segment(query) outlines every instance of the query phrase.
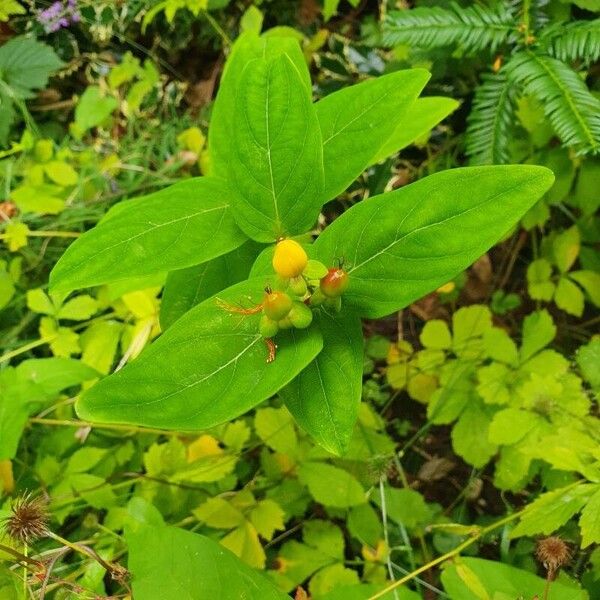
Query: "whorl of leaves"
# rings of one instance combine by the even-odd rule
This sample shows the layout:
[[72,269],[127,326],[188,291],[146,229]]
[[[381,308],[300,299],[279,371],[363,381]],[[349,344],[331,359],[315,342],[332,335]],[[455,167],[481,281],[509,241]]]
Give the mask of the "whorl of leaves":
[[600,148],[600,101],[592,95],[579,75],[567,65],[552,57],[528,50],[516,53],[506,66],[506,73],[510,82],[521,87],[524,93],[537,99],[544,106],[545,114],[558,136],[565,145],[573,147],[579,154],[599,152]]
[[451,3],[449,8],[433,7],[419,7],[408,10],[390,12],[383,25],[383,40],[386,45],[408,44],[424,48],[444,47],[453,44],[458,44],[471,52],[487,49],[493,51],[510,38],[515,28],[514,18],[509,6],[505,3],[500,3],[491,8],[477,5],[464,8],[455,3]]
[[504,68],[497,73],[491,73],[483,75],[482,82],[477,88],[468,120],[468,126],[466,134],[466,151],[470,158],[472,164],[480,165],[487,164],[501,164],[510,162],[508,147],[510,133],[515,117],[515,109],[513,83],[508,81]]

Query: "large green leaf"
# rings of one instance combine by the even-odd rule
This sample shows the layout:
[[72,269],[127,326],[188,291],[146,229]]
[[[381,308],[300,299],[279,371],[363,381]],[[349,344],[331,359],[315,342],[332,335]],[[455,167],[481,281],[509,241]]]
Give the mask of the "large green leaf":
[[267,36],[259,37],[256,33],[246,32],[239,36],[233,46],[232,51],[225,65],[217,97],[212,111],[209,132],[209,144],[212,170],[215,175],[225,177],[229,172],[229,161],[233,154],[234,142],[234,133],[237,125],[233,118],[235,106],[241,75],[247,63],[254,59],[279,56],[284,53],[292,58],[305,85],[306,90],[305,95],[310,98],[311,90],[310,76],[302,53],[297,40],[289,37]]
[[133,594],[137,600],[207,600],[230,600],[236,598],[251,600],[289,600],[288,596],[279,590],[265,577],[245,564],[226,548],[207,537],[174,527],[141,525],[134,530],[127,530],[127,538],[129,549],[129,568],[132,574]]
[[366,81],[340,90],[325,97],[315,105],[323,140],[323,160],[325,176],[325,184],[321,197],[322,202],[330,200],[345,190],[374,160],[383,144],[394,132],[404,112],[406,112],[417,97],[429,78],[429,73],[422,69],[400,71]]
[[169,328],[166,333],[144,351],[141,356],[120,371],[102,380],[83,394],[76,408],[81,417],[101,422],[117,422],[186,430],[208,428],[238,416],[272,395],[288,383],[317,356],[322,346],[322,337],[316,325],[304,331],[292,330],[280,333],[276,339],[278,347],[276,360],[267,365],[267,348],[258,331],[259,314],[251,315],[235,314],[222,307],[222,302],[249,307],[261,302],[263,294],[261,279],[252,279],[229,288],[215,297],[211,298],[189,311]]
[[83,235],[70,246],[55,266],[50,277],[50,284],[53,290],[66,291],[134,277],[173,270],[199,264],[235,249],[247,239],[235,223],[230,206],[230,192],[223,181],[213,178],[192,178],[145,197],[123,203],[95,227]]
[[438,173],[398,190],[360,202],[345,213],[323,232],[314,245],[314,255],[326,264],[332,264],[336,258],[344,257],[351,280],[343,300],[364,316],[376,318],[399,310],[453,278],[478,258],[509,231],[526,211],[549,189],[554,179],[552,172],[543,167],[514,165],[454,169]]
[[322,148],[320,131],[314,107],[307,93],[305,82],[292,58],[285,53],[272,58],[261,58],[250,61],[241,74],[237,91],[233,116],[235,126],[227,175],[235,194],[233,201],[236,221],[246,234],[257,241],[270,242],[282,236],[301,233],[309,229],[316,221],[321,205],[320,196],[323,183]]
[[330,452],[339,455],[344,453],[350,441],[356,420],[362,391],[363,355],[363,339],[361,323],[358,318],[343,314],[333,316],[323,310],[316,314],[324,340],[324,348],[314,361],[309,365],[287,386],[280,393],[286,405],[300,426],[313,436],[318,443]]
[[377,163],[405,148],[428,133],[435,126],[458,108],[459,102],[451,98],[445,97],[426,97],[417,98],[404,114],[399,117],[393,133],[383,145],[371,163]]
[[254,242],[249,241],[231,252],[204,263],[169,273],[165,285],[162,295],[160,311],[160,322],[163,330],[167,328],[186,312],[204,300],[224,289],[247,278],[253,264],[262,247]]
[[[442,583],[451,600],[480,600],[485,597],[502,599],[543,597],[546,581],[532,572],[516,568],[512,566],[495,561],[468,557],[450,565],[442,571]],[[553,600],[587,600],[590,596],[575,583],[563,580],[552,582],[549,598]]]

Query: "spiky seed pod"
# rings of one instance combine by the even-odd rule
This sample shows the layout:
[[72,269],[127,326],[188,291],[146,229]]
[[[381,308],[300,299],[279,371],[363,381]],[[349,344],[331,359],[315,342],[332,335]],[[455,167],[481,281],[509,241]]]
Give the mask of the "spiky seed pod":
[[278,242],[276,246],[272,262],[275,272],[283,278],[294,278],[300,276],[306,267],[308,261],[308,257],[302,246],[293,240],[289,239],[285,239]]
[[560,538],[556,536],[552,536],[537,541],[536,555],[538,559],[552,576],[563,566],[569,562],[571,555],[568,545]]
[[11,515],[4,520],[4,527],[6,534],[14,540],[26,545],[47,534],[47,525],[49,518],[46,502],[40,497],[27,493],[13,501],[11,508]]

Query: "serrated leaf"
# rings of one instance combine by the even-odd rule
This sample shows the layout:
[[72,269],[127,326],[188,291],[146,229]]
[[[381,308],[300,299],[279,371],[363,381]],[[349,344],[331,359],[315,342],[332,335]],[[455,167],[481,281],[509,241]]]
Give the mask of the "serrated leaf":
[[214,497],[209,499],[193,511],[194,516],[200,521],[211,527],[219,529],[229,529],[237,526],[244,522],[244,516],[240,510],[233,506],[226,499],[219,497]]
[[521,166],[496,166],[455,169],[438,173],[398,190],[360,202],[347,211],[323,232],[314,245],[315,255],[326,264],[333,264],[334,258],[343,256],[348,261],[349,285],[343,300],[361,315],[376,318],[398,310],[450,280],[480,256],[515,224],[522,215],[552,184],[553,178],[551,172],[541,167]]
[[57,262],[50,276],[50,284],[53,290],[67,291],[132,277],[158,273],[199,264],[235,249],[247,239],[235,223],[229,203],[230,193],[224,182],[210,178],[193,178],[179,183],[153,194],[117,205],[98,225],[75,241]]
[[591,544],[600,542],[600,486],[594,494],[587,502],[583,509],[579,523],[581,529],[582,537],[581,547],[584,548]]
[[250,522],[244,521],[243,523],[221,539],[221,545],[230,550],[249,566],[259,569],[263,569],[265,565],[266,557],[255,528]]
[[420,69],[412,69],[388,74],[344,88],[325,97],[315,105],[323,140],[323,161],[325,177],[325,183],[321,199],[323,203],[337,196],[370,165],[374,162],[383,142],[389,139],[399,124],[402,113],[406,112],[422,90],[430,76],[427,71]]
[[0,68],[1,78],[11,89],[11,93],[18,98],[33,98],[33,90],[41,89],[45,87],[51,74],[60,68],[63,64],[51,47],[30,37],[18,36],[11,39],[0,47]]
[[466,407],[452,431],[452,445],[455,452],[471,465],[479,468],[484,466],[496,452],[497,446],[488,439],[488,433],[492,418],[493,410],[485,406],[480,406],[475,402]]
[[556,327],[549,313],[545,310],[541,310],[530,314],[525,318],[523,323],[522,342],[520,350],[520,357],[522,362],[526,361],[549,344],[554,338],[556,334]]
[[491,443],[499,445],[509,445],[514,444],[519,441],[540,422],[538,416],[534,413],[514,408],[506,408],[496,413],[493,418],[489,427],[488,438]]
[[487,355],[493,359],[514,366],[518,363],[519,355],[516,345],[505,330],[495,327],[485,330],[483,337],[483,344]]
[[[236,417],[275,393],[297,375],[321,351],[322,339],[317,327],[283,332],[277,335],[277,358],[273,363],[267,364],[267,349],[258,330],[259,315],[241,315],[230,312],[213,297],[186,313],[162,336],[143,351],[141,356],[116,373],[102,380],[80,397],[77,408],[80,417],[102,422],[119,422],[178,429],[201,429],[213,426]],[[231,305],[255,306],[260,303],[264,294],[260,280],[255,279],[235,285],[219,294],[220,302]]]
[[434,320],[427,321],[420,335],[420,341],[426,348],[437,349],[449,349],[452,344],[452,337],[447,324],[441,320],[434,319]]
[[573,226],[555,237],[552,242],[552,247],[554,259],[557,266],[562,273],[567,272],[571,267],[577,258],[580,248],[580,235],[577,226]]
[[274,501],[269,499],[265,499],[258,502],[255,507],[250,510],[249,519],[254,526],[259,535],[266,540],[271,540],[275,531],[285,529],[284,518],[285,514],[281,507]]
[[575,487],[569,486],[544,493],[528,506],[520,521],[510,534],[512,538],[528,535],[542,534],[547,535],[551,534],[564,524],[585,505],[589,498],[597,489],[597,485],[587,484],[580,484]]
[[254,421],[255,429],[257,434],[266,445],[276,451],[285,454],[294,455],[297,447],[297,439],[292,417],[288,410],[284,407],[280,408],[266,407],[267,408],[257,410]]
[[315,315],[324,339],[324,347],[315,360],[311,363],[288,385],[280,393],[286,405],[300,426],[313,436],[318,443],[329,451],[337,455],[342,455],[348,447],[357,417],[362,390],[363,352],[363,338],[360,320],[350,315],[331,315],[324,310]]
[[577,316],[581,316],[583,313],[585,301],[583,293],[578,286],[565,276],[564,276],[559,279],[556,289],[554,299],[556,305],[567,313]]
[[588,270],[582,270],[569,273],[569,278],[577,282],[584,290],[587,294],[590,300],[596,307],[600,307],[600,273]]
[[359,483],[351,474],[344,470],[325,463],[315,462],[303,462],[298,469],[298,476],[301,482],[307,486],[313,498],[318,502],[326,506],[341,508],[362,504],[366,500],[364,491]]
[[550,279],[552,274],[552,267],[546,259],[541,258],[533,261],[528,266],[527,271],[528,293],[532,299],[539,300],[550,301],[554,294],[555,286]]

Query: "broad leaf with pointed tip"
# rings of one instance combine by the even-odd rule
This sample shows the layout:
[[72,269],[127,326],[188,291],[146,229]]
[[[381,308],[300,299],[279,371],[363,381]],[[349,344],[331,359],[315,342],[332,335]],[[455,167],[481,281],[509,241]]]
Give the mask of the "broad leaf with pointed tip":
[[233,201],[235,217],[241,229],[251,238],[263,242],[271,242],[282,236],[292,235],[305,232],[314,224],[320,211],[323,176],[321,135],[315,111],[307,91],[304,79],[295,62],[286,52],[275,57],[254,59],[247,64],[240,76],[232,118],[235,124],[227,177],[235,194]]
[[393,134],[399,122],[422,90],[431,74],[422,69],[412,69],[397,72],[371,79],[335,92],[319,101],[315,106],[323,138],[323,159],[325,178],[325,183],[321,198],[322,203],[330,200],[345,190],[374,160],[383,143]]
[[337,455],[341,455],[345,452],[350,441],[357,417],[362,390],[363,358],[363,338],[361,322],[357,317],[345,314],[332,315],[324,311],[320,311],[314,314],[324,339],[324,347],[315,360],[308,365],[291,383],[280,391],[281,397],[299,425],[312,436],[324,448]]
[[323,232],[314,245],[314,256],[326,264],[334,264],[335,259],[343,258],[348,266],[349,285],[343,302],[364,317],[377,318],[401,309],[447,282],[470,265],[515,226],[524,213],[549,189],[554,180],[553,172],[543,167],[524,165],[461,168],[440,172],[396,191],[362,201],[347,211]]
[[398,115],[394,131],[371,162],[375,164],[395,154],[421,138],[459,107],[459,102],[451,98],[445,97],[424,97],[417,99],[402,115]]
[[234,418],[271,396],[288,383],[317,356],[322,347],[322,337],[316,325],[306,330],[290,330],[277,334],[277,356],[274,362],[267,363],[267,348],[258,330],[260,314],[244,315],[232,312],[222,304],[250,308],[260,303],[264,294],[260,280],[254,279],[234,285],[190,310],[176,322],[135,360],[120,371],[102,380],[83,394],[76,407],[80,417],[99,422],[116,422],[164,428],[193,430],[208,428]]
[[186,180],[145,197],[126,202],[114,209],[95,227],[84,234],[70,246],[56,264],[50,276],[50,284],[53,291],[69,291],[80,288],[187,267],[207,261],[240,246],[247,238],[235,223],[230,205],[231,193],[225,183],[219,179],[198,177]]
[[134,529],[130,528],[125,532],[129,548],[129,568],[132,574],[133,595],[138,600],[207,600],[227,600],[241,598],[248,600],[289,600],[289,596],[277,589],[271,581],[247,565],[220,544],[204,536],[174,527],[142,525]]

